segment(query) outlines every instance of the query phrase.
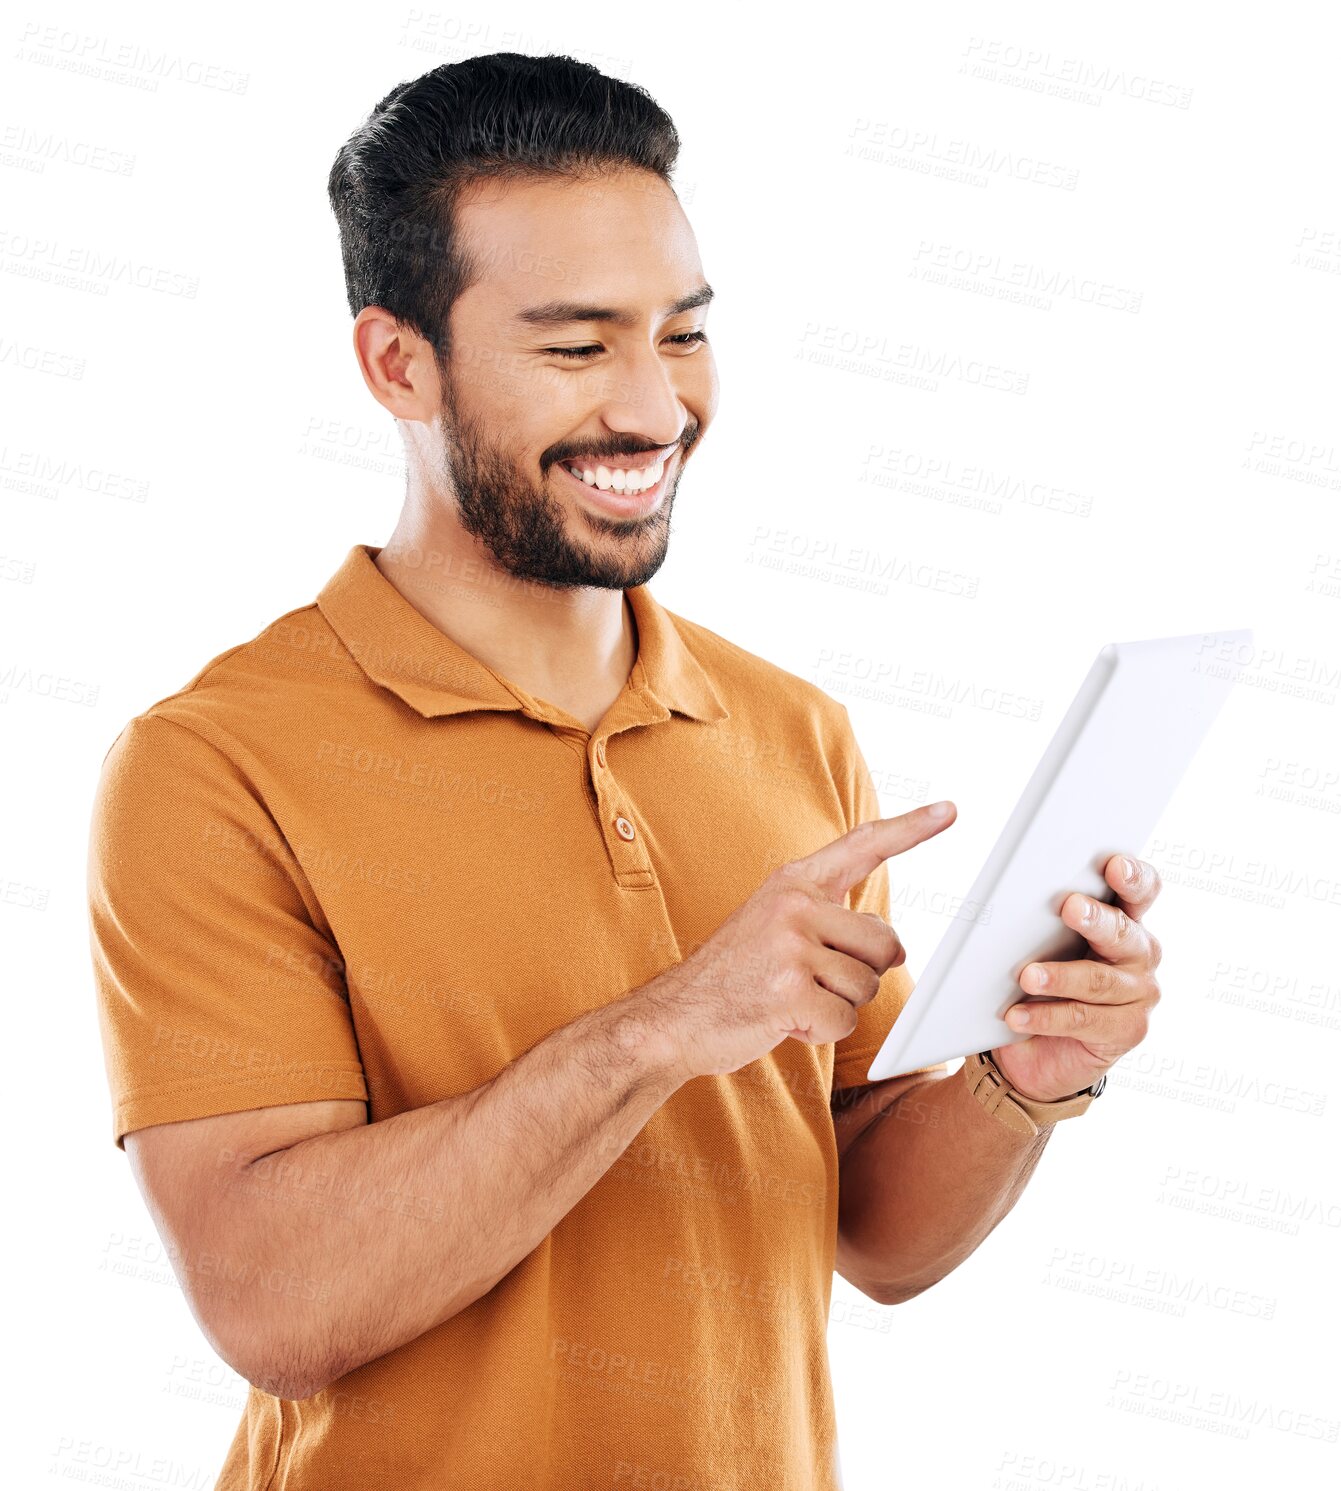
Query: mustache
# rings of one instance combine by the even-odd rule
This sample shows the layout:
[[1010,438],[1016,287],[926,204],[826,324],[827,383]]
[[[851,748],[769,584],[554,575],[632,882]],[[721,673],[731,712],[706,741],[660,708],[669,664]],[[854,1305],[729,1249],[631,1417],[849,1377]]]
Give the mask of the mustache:
[[687,454],[698,438],[698,429],[696,425],[692,431],[670,446],[660,447],[654,442],[644,442],[640,444],[627,443],[618,450],[599,451],[590,449],[565,451],[555,455],[546,462],[546,469],[555,464],[578,460],[589,460],[609,464],[616,462],[622,457],[642,455],[651,450],[657,450],[661,459],[669,459],[678,448]]

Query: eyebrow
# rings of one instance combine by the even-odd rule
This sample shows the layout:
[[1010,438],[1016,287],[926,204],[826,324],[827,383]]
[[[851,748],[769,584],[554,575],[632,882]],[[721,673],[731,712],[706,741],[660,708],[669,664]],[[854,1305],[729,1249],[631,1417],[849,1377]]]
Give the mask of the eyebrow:
[[[629,311],[568,301],[552,301],[525,308],[514,319],[524,325],[542,327],[591,322],[611,323],[622,328],[633,326],[637,318]],[[668,317],[708,304],[714,296],[713,287],[705,283],[696,289],[664,308],[661,315]]]

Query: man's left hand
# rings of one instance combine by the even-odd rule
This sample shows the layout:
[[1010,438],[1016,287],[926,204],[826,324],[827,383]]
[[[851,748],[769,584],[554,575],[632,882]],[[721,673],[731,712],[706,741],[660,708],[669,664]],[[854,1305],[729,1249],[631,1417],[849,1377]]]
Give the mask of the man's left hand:
[[1161,945],[1140,920],[1160,892],[1161,881],[1153,865],[1131,857],[1134,875],[1124,875],[1122,855],[1113,855],[1105,865],[1104,879],[1119,895],[1113,906],[1074,891],[1061,906],[1062,921],[1085,938],[1095,958],[1028,964],[1018,979],[1026,995],[1047,995],[1047,999],[1024,998],[1006,1013],[1006,1024],[1029,1035],[1029,1039],[994,1049],[990,1055],[1008,1082],[1025,1097],[1048,1103],[1088,1088],[1123,1055],[1145,1039],[1150,1012],[1161,996],[1154,974],[1161,958]]

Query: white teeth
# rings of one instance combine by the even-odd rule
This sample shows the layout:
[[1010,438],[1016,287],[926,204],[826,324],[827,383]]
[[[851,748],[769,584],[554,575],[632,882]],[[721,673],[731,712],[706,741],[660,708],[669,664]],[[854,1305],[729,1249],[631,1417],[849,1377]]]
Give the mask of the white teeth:
[[576,469],[570,464],[565,465],[570,473],[603,491],[612,490],[619,494],[638,493],[656,485],[663,476],[666,458],[664,456],[652,466],[640,471],[598,465],[595,469],[587,468]]

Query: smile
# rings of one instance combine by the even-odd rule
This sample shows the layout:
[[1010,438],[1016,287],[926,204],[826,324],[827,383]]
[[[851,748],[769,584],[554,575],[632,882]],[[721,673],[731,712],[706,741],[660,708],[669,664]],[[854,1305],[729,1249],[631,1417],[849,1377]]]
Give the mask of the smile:
[[641,467],[619,467],[610,462],[599,462],[584,458],[557,464],[569,481],[581,489],[589,501],[615,515],[624,516],[649,512],[661,502],[667,482],[667,471],[675,452],[659,456],[651,463]]

